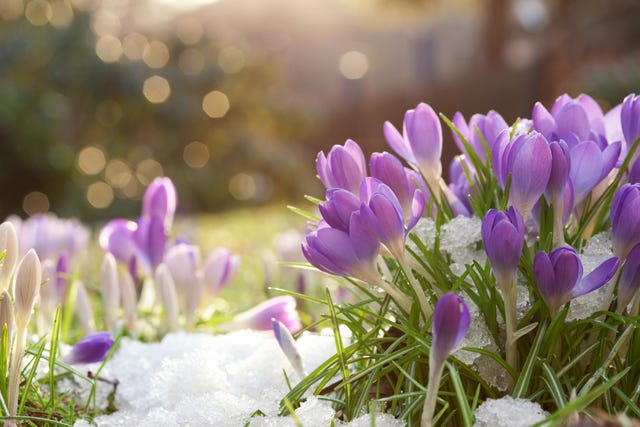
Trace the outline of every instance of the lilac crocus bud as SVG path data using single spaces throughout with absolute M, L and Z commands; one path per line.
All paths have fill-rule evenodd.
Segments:
M 402 164 L 399 159 L 387 152 L 381 153 L 373 153 L 370 158 L 370 168 L 371 176 L 379 180 L 391 188 L 391 189 L 397 197 L 405 214 L 405 221 L 409 220 L 408 216 L 411 211 L 416 185 L 411 174 Z
M 622 104 L 620 115 L 622 131 L 628 148 L 629 150 L 631 147 L 640 136 L 640 95 L 636 95 L 632 93 L 625 98 Z M 633 156 L 637 158 L 639 154 L 636 152 Z
M 105 326 L 111 331 L 115 330 L 115 324 L 118 317 L 118 311 L 120 307 L 120 291 L 118 279 L 118 271 L 116 261 L 112 254 L 106 252 L 101 267 L 101 279 L 100 283 L 101 287 L 101 292 L 104 308 L 104 316 Z
M 96 329 L 93 310 L 91 307 L 90 299 L 83 283 L 78 281 L 76 284 L 76 302 L 75 311 L 84 334 L 87 335 L 94 332 Z
M 463 116 L 459 112 L 454 115 L 453 122 L 456 127 L 469 143 L 483 163 L 486 159 L 485 148 L 478 134 L 478 131 L 492 152 L 498 135 L 508 127 L 506 122 L 499 113 L 492 110 L 485 115 L 481 114 L 474 114 L 467 125 Z M 462 153 L 468 156 L 466 149 L 454 131 L 453 133 L 454 141 Z
M 499 211 L 492 209 L 488 211 L 483 219 L 481 229 L 483 244 L 488 258 L 498 282 L 502 284 L 507 283 L 511 283 L 516 274 L 520 257 L 522 252 L 525 228 L 522 216 L 512 205 L 507 211 Z
M 69 364 L 86 364 L 100 362 L 104 361 L 114 343 L 111 333 L 106 331 L 102 331 L 86 335 L 73 346 L 70 352 L 63 359 L 63 361 Z
M 178 297 L 175 284 L 169 270 L 165 264 L 160 264 L 156 270 L 155 275 L 155 281 L 162 304 L 164 308 L 165 318 L 165 329 L 169 332 L 177 331 L 179 328 L 179 310 Z
M 189 328 L 194 324 L 196 310 L 201 300 L 203 289 L 203 284 L 198 269 L 201 263 L 200 249 L 194 245 L 186 244 L 178 244 L 169 249 L 165 257 L 164 263 L 168 268 L 175 283 L 181 307 L 186 319 Z
M 466 304 L 463 299 L 452 293 L 448 293 L 441 296 L 436 305 L 433 316 L 432 325 L 432 332 L 433 338 L 429 358 L 429 375 L 428 390 L 423 409 L 421 426 L 431 426 L 440 380 L 445 361 L 466 334 L 470 325 L 470 315 Z
M 8 338 L 8 348 L 11 348 L 11 341 L 13 325 L 13 307 L 10 296 L 6 289 L 0 293 L 0 340 L 2 337 L 3 327 L 4 329 L 6 325 L 7 334 Z
M 168 238 L 167 231 L 163 224 L 163 218 L 155 214 L 149 217 L 140 217 L 137 222 L 137 228 L 133 234 L 133 238 L 137 248 L 137 257 L 138 261 L 147 274 L 154 270 L 163 260 L 164 255 Z
M 622 260 L 626 259 L 629 252 L 636 244 L 640 243 L 640 215 L 637 214 L 640 212 L 640 184 L 625 184 L 617 191 L 612 200 L 610 213 L 611 231 L 612 246 L 614 255 L 618 257 Z
M 346 232 L 348 230 L 351 214 L 359 209 L 361 202 L 360 198 L 350 191 L 338 188 L 327 190 L 326 194 L 327 200 L 318 206 L 320 213 L 325 221 L 332 227 Z
M 366 282 L 375 283 L 379 282 L 379 275 L 376 268 L 376 262 L 380 247 L 378 239 L 373 236 L 367 227 L 363 225 L 360 215 L 356 212 L 352 216 L 350 223 L 349 232 L 347 232 L 329 227 L 324 222 L 320 223 L 317 230 L 306 237 L 306 243 L 302 243 L 302 250 L 305 257 L 309 262 L 322 271 L 335 275 L 355 277 Z
M 0 254 L 5 253 L 1 261 L 0 259 L 0 289 L 9 289 L 10 287 L 11 280 L 18 258 L 18 238 L 14 227 L 12 223 L 7 220 L 0 225 Z
M 116 219 L 108 222 L 101 230 L 99 236 L 99 243 L 101 248 L 105 251 L 110 253 L 118 260 L 126 264 L 130 263 L 132 259 L 136 257 L 137 249 L 134 234 L 139 226 L 135 222 L 123 219 Z
M 534 259 L 533 272 L 537 287 L 552 316 L 556 314 L 561 307 L 570 300 L 598 289 L 609 281 L 616 272 L 618 265 L 618 258 L 613 257 L 605 261 L 583 279 L 583 266 L 574 248 L 567 246 L 562 246 L 555 249 L 549 254 L 543 251 L 539 252 Z
M 569 176 L 571 161 L 567 144 L 563 141 L 554 141 L 549 144 L 552 159 L 550 176 L 545 191 L 546 198 L 552 203 L 560 203 L 564 198 L 564 194 Z
M 433 109 L 427 103 L 421 103 L 413 110 L 409 110 L 405 113 L 402 136 L 390 122 L 385 122 L 383 131 L 389 145 L 394 151 L 408 162 L 421 171 L 433 191 L 439 191 L 437 184 L 442 172 L 441 158 L 442 146 L 442 130 L 439 118 Z
M 571 180 L 574 190 L 575 204 L 578 204 L 586 198 L 591 190 L 607 176 L 615 166 L 620 154 L 622 144 L 618 141 L 608 145 L 599 144 L 593 141 L 584 141 L 574 147 L 570 151 L 571 162 L 570 169 L 570 174 Z
M 296 300 L 291 296 L 287 295 L 272 298 L 262 302 L 249 310 L 239 314 L 228 324 L 222 327 L 222 329 L 242 329 L 247 328 L 257 330 L 272 330 L 272 318 L 282 323 L 291 333 L 295 333 L 302 328 L 299 316 L 296 310 Z
M 509 204 L 515 206 L 526 219 L 532 207 L 543 193 L 547 186 L 551 171 L 552 161 L 551 152 L 546 138 L 538 132 L 533 132 L 527 135 L 520 136 L 510 143 L 503 153 L 502 176 L 508 177 L 510 173 L 512 177 L 509 195 Z
M 135 332 L 137 317 L 137 294 L 134 282 L 132 276 L 127 272 L 123 272 L 120 276 L 122 303 L 123 310 L 127 327 L 130 332 Z
M 337 188 L 341 188 L 352 192 L 357 195 L 360 185 L 366 174 L 366 164 L 363 152 L 359 145 L 354 140 L 347 140 L 343 146 L 334 145 L 326 157 L 323 151 L 319 153 L 316 159 L 316 168 L 319 177 L 326 189 Z
M 210 253 L 205 260 L 202 269 L 202 274 L 205 288 L 208 289 L 212 296 L 216 297 L 226 287 L 236 274 L 240 261 L 239 257 L 233 254 L 228 250 L 224 248 L 218 248 Z
M 14 294 L 15 320 L 19 327 L 24 327 L 28 322 L 32 312 L 36 297 L 38 296 L 42 280 L 41 264 L 38 256 L 34 250 L 30 249 L 20 262 L 17 267 L 14 279 Z
M 291 333 L 285 324 L 274 318 L 272 318 L 272 328 L 278 344 L 297 374 L 301 379 L 306 377 L 306 373 L 304 370 L 302 357 L 299 352 L 295 341 Z
M 161 218 L 166 229 L 169 230 L 173 222 L 177 203 L 177 197 L 175 188 L 170 178 L 166 177 L 156 177 L 147 188 L 143 197 L 142 208 L 142 216 L 150 217 L 157 215 Z
M 618 312 L 622 312 L 629 303 L 640 288 L 640 244 L 633 247 L 629 253 L 623 266 L 618 285 L 617 304 Z

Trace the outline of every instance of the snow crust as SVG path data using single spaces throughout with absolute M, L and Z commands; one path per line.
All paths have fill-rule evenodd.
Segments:
M 507 395 L 500 399 L 488 399 L 477 408 L 475 412 L 475 420 L 474 427 L 529 427 L 544 420 L 549 414 L 540 407 L 537 403 L 524 399 L 515 399 Z
M 267 427 L 297 425 L 291 417 L 278 417 L 280 399 L 288 392 L 284 370 L 293 386 L 300 380 L 281 351 L 272 333 L 243 330 L 224 335 L 173 333 L 156 343 L 143 343 L 129 339 L 122 340 L 120 347 L 102 371 L 100 377 L 119 381 L 115 399 L 118 412 L 95 418 L 99 427 L 133 426 L 196 426 L 237 427 L 246 425 Z M 305 362 L 305 370 L 310 371 L 336 352 L 333 337 L 307 334 L 298 339 L 298 345 Z M 295 412 L 303 426 L 330 426 L 334 412 L 329 403 L 310 396 Z M 347 425 L 335 420 L 335 424 L 353 427 L 370 426 L 374 416 L 376 424 L 393 427 L 404 426 L 402 422 L 387 414 L 365 414 Z M 98 401 L 103 409 L 112 386 L 99 382 Z M 74 424 L 78 427 L 91 426 L 85 420 Z M 89 365 L 88 369 L 95 372 L 98 367 Z

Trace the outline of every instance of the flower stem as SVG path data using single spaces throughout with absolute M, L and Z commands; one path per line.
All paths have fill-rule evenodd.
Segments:
M 400 265 L 404 272 L 417 298 L 423 315 L 426 322 L 430 318 L 433 312 L 431 307 L 426 297 L 426 295 L 420 284 L 414 275 L 410 267 L 407 262 L 406 256 L 398 260 Z
M 506 342 L 505 346 L 506 352 L 506 361 L 514 370 L 518 371 L 518 358 L 516 342 L 517 320 L 516 306 L 517 296 L 517 289 L 515 279 L 511 279 L 507 281 L 505 279 L 500 285 L 503 294 L 505 313 L 506 335 Z
M 380 278 L 373 283 L 390 295 L 393 300 L 403 309 L 409 313 L 411 306 L 411 302 L 409 298 L 392 285 L 387 283 L 384 279 Z
M 14 342 L 15 347 L 12 355 L 11 364 L 9 372 L 8 396 L 8 407 L 10 416 L 16 416 L 17 414 L 20 376 L 26 341 L 27 327 L 22 322 L 16 325 L 16 338 Z M 6 427 L 15 426 L 16 424 L 15 420 L 7 420 L 4 425 Z
M 429 370 L 429 376 L 427 394 L 424 403 L 421 421 L 421 427 L 431 427 L 434 413 L 435 411 L 435 407 L 440 381 L 444 365 L 444 363 L 437 363 L 432 356 L 430 357 Z

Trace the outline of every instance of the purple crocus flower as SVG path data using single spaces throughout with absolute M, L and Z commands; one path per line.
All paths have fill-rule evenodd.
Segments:
M 303 360 L 298 350 L 295 340 L 286 325 L 280 321 L 272 317 L 272 327 L 276 341 L 298 375 L 301 379 L 307 376 L 305 370 L 304 372 Z
M 434 311 L 432 323 L 432 333 L 433 337 L 430 355 L 430 360 L 435 361 L 438 365 L 442 364 L 453 351 L 465 335 L 470 325 L 470 316 L 467 305 L 462 298 L 453 293 L 446 293 L 439 298 Z
M 109 352 L 114 343 L 114 339 L 112 337 L 110 332 L 103 331 L 90 334 L 84 337 L 75 344 L 71 350 L 71 352 L 65 356 L 63 360 L 69 364 L 84 364 L 100 362 L 104 360 Z
M 602 111 L 593 98 L 583 94 L 574 99 L 565 94 L 556 100 L 550 112 L 539 102 L 535 104 L 532 115 L 534 129 L 543 134 L 549 141 L 562 139 L 566 141 L 583 141 L 589 138 L 592 132 L 598 135 L 605 135 L 604 119 Z
M 174 185 L 169 177 L 157 177 L 148 186 L 143 197 L 142 206 L 142 217 L 153 217 L 155 214 L 161 218 L 166 229 L 170 229 L 174 218 L 177 202 L 177 197 Z
M 421 426 L 431 426 L 440 381 L 445 361 L 466 334 L 470 325 L 470 315 L 466 304 L 463 299 L 452 293 L 446 293 L 440 297 L 436 305 L 432 322 L 432 333 L 433 337 L 429 357 L 429 377 L 427 393 L 425 399 L 421 421 Z
M 366 178 L 360 190 L 361 196 L 366 202 L 361 203 L 360 216 L 366 225 L 398 260 L 404 258 L 405 244 L 405 238 L 408 230 L 413 228 L 421 216 L 424 210 L 424 198 L 420 190 L 414 190 L 413 201 L 409 221 L 405 230 L 404 214 L 400 203 L 392 190 L 380 181 L 374 178 Z
M 359 145 L 354 140 L 347 140 L 343 146 L 334 145 L 326 157 L 323 151 L 319 153 L 316 159 L 316 169 L 321 181 L 326 189 L 341 188 L 352 192 L 357 195 L 360 185 L 366 174 L 366 164 L 363 152 Z
M 623 101 L 620 113 L 621 126 L 628 150 L 640 136 L 640 95 L 630 94 Z M 638 153 L 635 153 L 635 157 L 638 157 Z
M 405 214 L 405 220 L 408 220 L 412 205 L 416 188 L 416 183 L 413 175 L 410 170 L 406 169 L 398 158 L 387 152 L 381 153 L 373 153 L 370 158 L 370 168 L 371 176 L 379 180 L 391 188 L 399 201 Z
M 416 108 L 405 113 L 402 134 L 389 122 L 385 122 L 383 129 L 386 140 L 392 149 L 409 163 L 421 171 L 433 191 L 438 192 L 437 184 L 442 172 L 441 160 L 442 144 L 442 130 L 439 118 L 433 109 L 427 103 L 420 103 Z
M 636 244 L 630 251 L 623 266 L 618 285 L 617 303 L 618 311 L 622 312 L 627 306 L 640 288 L 640 244 Z
M 497 279 L 500 284 L 504 284 L 511 283 L 516 274 L 520 257 L 522 252 L 525 228 L 523 219 L 517 209 L 512 206 L 506 211 L 499 211 L 491 209 L 486 213 L 483 219 L 481 229 L 483 244 L 488 258 Z
M 296 333 L 302 327 L 298 312 L 296 310 L 296 300 L 291 296 L 288 295 L 271 298 L 261 303 L 247 311 L 237 315 L 230 323 L 221 329 L 240 329 L 247 328 L 257 330 L 272 330 L 273 326 L 273 319 L 280 322 L 292 333 Z
M 203 286 L 199 270 L 201 263 L 201 258 L 200 249 L 196 246 L 190 244 L 182 243 L 171 247 L 164 256 L 164 263 L 167 267 L 174 281 L 179 300 L 180 306 L 187 320 L 187 323 L 190 327 L 194 319 L 195 312 L 200 302 L 202 296 Z
M 483 162 L 486 160 L 485 148 L 478 134 L 478 130 L 493 153 L 496 140 L 499 134 L 506 129 L 508 129 L 508 125 L 501 115 L 491 109 L 486 115 L 478 114 L 474 114 L 467 124 L 462 114 L 458 111 L 454 116 L 452 122 L 473 148 L 475 152 Z M 468 157 L 467 151 L 455 132 L 452 132 L 454 141 L 462 153 Z
M 134 262 L 141 268 L 146 275 L 151 275 L 153 271 L 162 261 L 168 236 L 164 224 L 164 220 L 157 214 L 150 217 L 140 217 L 137 222 L 121 219 L 112 220 L 104 226 L 99 235 L 99 242 L 102 249 L 113 254 L 116 259 L 128 265 Z
M 501 153 L 502 158 L 497 163 L 500 170 L 498 175 L 506 179 L 510 174 L 512 178 L 509 194 L 509 204 L 515 206 L 520 211 L 525 219 L 533 206 L 543 193 L 546 188 L 551 173 L 552 157 L 548 142 L 544 136 L 536 131 L 532 133 L 518 137 L 508 144 Z
M 372 234 L 370 230 L 364 225 L 359 212 L 355 212 L 351 217 L 350 224 L 348 232 L 329 227 L 324 221 L 320 222 L 317 230 L 306 237 L 306 243 L 302 243 L 302 250 L 305 257 L 311 264 L 323 271 L 334 275 L 355 277 L 366 282 L 376 283 L 380 280 L 376 267 L 376 261 L 379 253 L 380 243 Z
M 344 231 L 348 231 L 350 218 L 352 213 L 359 210 L 361 202 L 360 198 L 350 191 L 339 188 L 327 189 L 326 196 L 327 200 L 318 206 L 320 212 L 324 220 L 332 227 Z
M 570 149 L 570 176 L 574 192 L 575 204 L 581 203 L 588 195 L 590 191 L 608 175 L 615 166 L 620 154 L 622 144 L 618 141 L 608 145 L 605 140 L 599 139 L 600 143 L 589 140 L 584 141 Z
M 636 244 L 640 243 L 640 215 L 637 214 L 640 212 L 640 184 L 625 184 L 617 191 L 612 200 L 610 214 L 611 230 L 611 234 L 613 253 L 622 260 L 626 259 L 629 252 Z
M 616 272 L 618 265 L 618 258 L 613 257 L 605 261 L 583 279 L 583 266 L 574 248 L 567 246 L 560 246 L 548 254 L 543 251 L 539 252 L 534 259 L 533 270 L 535 280 L 539 291 L 551 314 L 555 315 L 562 306 L 570 300 L 598 289 L 609 281 Z
M 216 296 L 228 285 L 235 275 L 240 263 L 240 258 L 224 248 L 218 248 L 208 254 L 204 262 L 202 269 L 202 275 L 205 289 L 208 289 L 211 295 Z

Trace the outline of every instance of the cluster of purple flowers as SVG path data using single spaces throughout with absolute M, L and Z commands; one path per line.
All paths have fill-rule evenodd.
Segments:
M 520 259 L 526 235 L 534 236 L 540 231 L 540 211 L 546 206 L 553 207 L 553 246 L 551 252 L 541 251 L 535 255 L 533 269 L 538 292 L 553 316 L 569 300 L 597 289 L 611 280 L 626 259 L 618 285 L 618 302 L 625 307 L 634 299 L 640 284 L 640 220 L 637 214 L 640 201 L 640 164 L 634 145 L 640 136 L 640 97 L 631 94 L 605 114 L 597 103 L 587 95 L 559 97 L 549 111 L 540 103 L 534 104 L 531 119 L 521 119 L 512 127 L 495 111 L 473 115 L 468 122 L 459 112 L 453 118 L 453 138 L 462 153 L 453 159 L 449 169 L 450 184 L 443 181 L 441 158 L 443 139 L 441 121 L 432 108 L 424 102 L 406 113 L 401 133 L 389 122 L 384 124 L 383 131 L 389 145 L 406 163 L 389 153 L 374 153 L 370 158 L 368 168 L 361 148 L 352 140 L 318 155 L 316 165 L 319 178 L 326 188 L 326 200 L 318 206 L 322 218 L 301 246 L 307 260 L 319 269 L 330 274 L 352 277 L 383 288 L 401 307 L 412 295 L 399 294 L 395 284 L 386 283 L 379 268 L 381 256 L 395 258 L 402 266 L 407 236 L 422 216 L 436 216 L 444 205 L 455 215 L 482 216 L 482 241 L 504 299 L 507 328 L 507 354 L 516 341 L 515 308 L 515 289 Z M 619 189 L 611 201 L 610 221 L 614 256 L 583 278 L 582 265 L 575 249 L 565 244 L 565 233 L 580 230 L 585 240 L 594 229 L 596 214 L 584 215 L 590 210 L 603 208 L 599 199 L 611 185 L 625 180 L 629 182 Z M 509 208 L 505 211 L 496 210 L 496 205 L 480 210 L 474 200 L 478 196 L 481 173 L 489 174 L 504 194 L 493 197 L 497 205 L 503 197 Z M 457 339 L 465 328 L 449 332 Z M 437 291 L 425 287 L 421 292 L 436 295 Z M 515 358 L 506 357 L 515 365 Z

